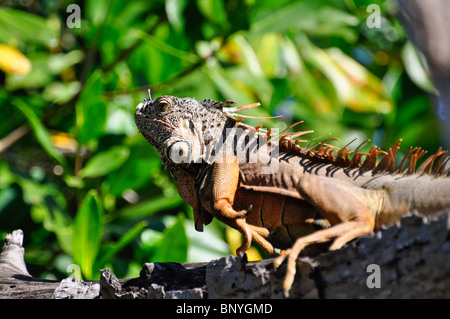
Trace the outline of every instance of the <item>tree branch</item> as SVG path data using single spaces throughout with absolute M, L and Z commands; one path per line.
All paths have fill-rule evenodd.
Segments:
M 448 209 L 427 217 L 409 215 L 402 218 L 400 222 L 389 227 L 353 241 L 337 251 L 327 251 L 315 256 L 298 258 L 296 280 L 290 292 L 290 298 L 450 298 L 450 211 Z M 102 270 L 99 283 L 79 281 L 69 278 L 59 283 L 37 279 L 29 276 L 23 261 L 23 248 L 20 240 L 13 240 L 22 231 L 14 231 L 6 240 L 0 259 L 0 298 L 115 298 L 119 299 L 154 298 L 170 299 L 175 298 L 283 298 L 282 283 L 286 269 L 284 264 L 278 269 L 274 269 L 271 259 L 248 263 L 245 256 L 229 256 L 206 263 L 148 263 L 144 265 L 138 278 L 119 281 L 110 270 Z

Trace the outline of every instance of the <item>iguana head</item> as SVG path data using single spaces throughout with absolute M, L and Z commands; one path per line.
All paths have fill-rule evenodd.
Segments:
M 149 143 L 157 149 L 161 156 L 164 163 L 170 164 L 189 164 L 202 162 L 203 159 L 204 149 L 210 142 L 219 138 L 227 125 L 232 125 L 231 116 L 227 113 L 223 111 L 223 106 L 234 103 L 230 101 L 224 102 L 220 102 L 209 100 L 198 101 L 193 98 L 181 98 L 165 95 L 153 100 L 151 98 L 149 93 L 148 99 L 138 105 L 135 112 L 135 120 L 138 128 Z

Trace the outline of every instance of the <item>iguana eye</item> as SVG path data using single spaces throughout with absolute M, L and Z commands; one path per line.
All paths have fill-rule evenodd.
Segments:
M 165 111 L 171 104 L 171 102 L 169 100 L 165 99 L 161 99 L 158 104 L 159 108 L 160 106 L 161 111 Z
M 190 146 L 187 142 L 179 141 L 180 142 L 176 142 L 171 145 L 168 151 L 168 156 L 173 162 L 177 164 L 182 163 L 186 163 L 190 162 Z

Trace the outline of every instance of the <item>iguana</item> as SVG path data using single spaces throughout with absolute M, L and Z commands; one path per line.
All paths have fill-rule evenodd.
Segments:
M 287 273 L 282 287 L 287 293 L 293 284 L 296 270 L 296 260 L 303 249 L 312 244 L 333 241 L 328 249 L 335 250 L 357 237 L 399 220 L 402 215 L 414 211 L 426 215 L 450 207 L 450 170 L 445 167 L 450 158 L 449 152 L 441 149 L 429 157 L 417 168 L 417 161 L 427 153 L 419 147 L 410 148 L 398 165 L 395 158 L 401 139 L 385 152 L 374 146 L 365 154 L 359 151 L 364 142 L 352 152 L 347 145 L 340 149 L 328 143 L 335 138 L 318 142 L 314 138 L 310 143 L 295 138 L 313 131 L 286 132 L 302 122 L 296 123 L 279 133 L 243 124 L 244 115 L 237 112 L 259 106 L 259 103 L 241 106 L 229 106 L 236 103 L 232 101 L 219 102 L 207 99 L 200 101 L 190 98 L 180 98 L 166 95 L 152 100 L 149 90 L 148 98 L 138 105 L 135 112 L 135 120 L 138 128 L 148 142 L 157 149 L 165 166 L 169 168 L 177 184 L 179 194 L 193 209 L 196 230 L 201 231 L 214 217 L 243 233 L 244 241 L 236 254 L 247 251 L 253 240 L 269 253 L 273 255 L 278 248 L 280 254 L 274 262 L 276 268 L 287 258 Z M 376 157 L 383 153 L 381 160 Z

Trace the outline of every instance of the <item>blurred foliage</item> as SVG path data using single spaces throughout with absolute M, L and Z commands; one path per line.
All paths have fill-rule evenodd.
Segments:
M 282 120 L 262 120 L 263 126 L 282 129 L 294 121 L 304 120 L 303 129 L 314 129 L 317 136 L 330 133 L 345 144 L 357 136 L 362 141 L 369 138 L 379 146 L 388 147 L 403 137 L 402 151 L 416 144 L 431 151 L 436 149 L 440 142 L 428 95 L 433 89 L 428 80 L 419 56 L 408 41 L 396 18 L 393 2 L 383 0 L 318 0 L 314 1 L 262 0 L 132 0 L 126 1 L 88 0 L 77 3 L 81 20 L 75 21 L 77 11 L 69 1 L 47 0 L 0 1 L 0 115 L 3 119 L 0 129 L 0 231 L 3 235 L 19 227 L 25 231 L 26 260 L 32 275 L 48 278 L 68 277 L 68 264 L 78 264 L 85 279 L 97 279 L 100 268 L 110 267 L 120 277 L 137 276 L 142 264 L 149 261 L 205 261 L 231 253 L 228 243 L 236 248 L 236 235 L 215 220 L 202 234 L 194 231 L 191 210 L 179 197 L 169 174 L 163 169 L 157 152 L 139 135 L 134 122 L 134 109 L 151 87 L 153 98 L 165 94 L 222 100 L 230 99 L 242 104 L 261 101 L 262 107 L 248 111 L 251 116 L 284 115 Z M 369 4 L 378 4 L 381 10 L 380 28 L 370 28 L 367 23 Z M 257 126 L 258 120 L 251 119 L 249 123 Z

